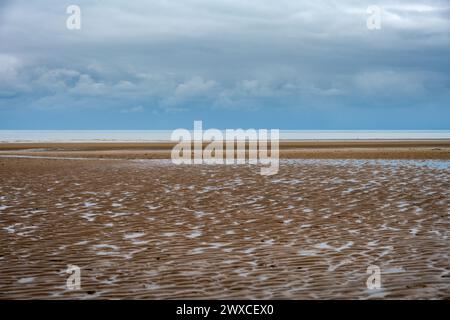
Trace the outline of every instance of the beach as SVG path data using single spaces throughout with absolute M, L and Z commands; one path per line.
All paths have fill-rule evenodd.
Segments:
M 280 158 L 321 159 L 437 159 L 450 160 L 450 140 L 444 139 L 437 140 L 324 140 L 280 141 L 279 145 L 280 151 Z M 10 155 L 52 157 L 98 158 L 121 159 L 170 159 L 172 148 L 177 144 L 173 142 L 91 142 L 40 142 L 0 143 L 0 156 Z M 204 147 L 209 143 L 205 142 Z
M 280 141 L 280 171 L 272 176 L 261 176 L 256 165 L 174 165 L 170 160 L 171 142 L 149 143 L 138 142 L 0 143 L 0 299 L 182 299 L 413 299 L 450 299 L 449 236 L 450 140 L 375 140 L 359 141 Z M 81 289 L 72 291 L 66 287 L 68 265 L 80 266 L 81 272 Z M 366 285 L 368 267 L 374 265 L 381 269 L 381 288 L 370 291 Z

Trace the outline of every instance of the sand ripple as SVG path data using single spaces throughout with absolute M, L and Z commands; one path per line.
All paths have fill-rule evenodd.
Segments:
M 167 161 L 80 161 L 41 159 L 0 159 L 0 298 L 150 298 L 155 299 L 178 298 L 258 298 L 268 299 L 333 298 L 450 298 L 449 237 L 449 162 L 336 160 L 282 160 L 279 174 L 270 177 L 260 176 L 258 168 L 247 166 L 173 166 Z M 365 287 L 368 265 L 378 265 L 382 271 L 382 290 L 371 292 Z M 81 291 L 66 290 L 67 265 L 80 265 L 82 274 Z

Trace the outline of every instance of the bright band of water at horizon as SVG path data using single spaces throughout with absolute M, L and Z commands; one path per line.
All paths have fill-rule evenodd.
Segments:
M 19 142 L 147 142 L 170 141 L 170 136 L 173 130 L 0 130 L 0 142 L 8 143 Z M 280 140 L 387 140 L 419 140 L 450 139 L 450 130 L 412 130 L 408 131 L 404 130 L 300 130 L 280 130 Z

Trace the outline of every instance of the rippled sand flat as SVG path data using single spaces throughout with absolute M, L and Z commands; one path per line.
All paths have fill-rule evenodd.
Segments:
M 0 299 L 31 298 L 63 299 L 68 298 L 137 298 L 166 299 L 181 298 L 336 299 L 403 298 L 450 299 L 449 161 L 393 160 L 282 160 L 279 173 L 273 176 L 261 176 L 256 166 L 174 166 L 167 160 L 82 160 L 0 158 Z M 71 291 L 66 288 L 67 265 L 81 266 L 81 291 Z M 382 274 L 382 289 L 368 291 L 366 269 L 371 265 L 380 266 Z

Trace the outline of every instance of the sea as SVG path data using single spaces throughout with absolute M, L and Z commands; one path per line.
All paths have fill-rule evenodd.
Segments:
M 151 142 L 170 141 L 173 130 L 0 130 L 0 143 L 31 142 Z M 284 141 L 295 140 L 422 140 L 441 139 L 446 140 L 450 139 L 450 130 L 347 130 L 280 130 L 280 140 Z

